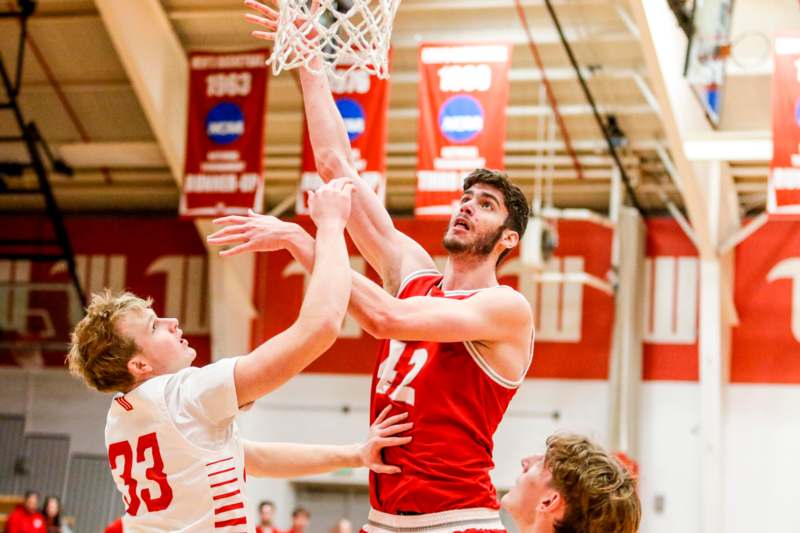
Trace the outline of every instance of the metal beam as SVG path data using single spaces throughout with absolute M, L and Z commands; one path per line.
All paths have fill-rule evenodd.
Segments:
M 701 485 L 696 489 L 696 497 L 701 500 L 700 531 L 713 532 L 723 530 L 725 484 L 723 476 L 724 455 L 722 431 L 725 414 L 723 396 L 728 377 L 731 326 L 737 319 L 733 299 L 733 254 L 720 255 L 719 251 L 724 238 L 735 233 L 739 226 L 738 203 L 735 186 L 728 164 L 720 160 L 723 152 L 714 153 L 711 159 L 693 155 L 689 139 L 716 138 L 687 80 L 682 76 L 687 39 L 675 22 L 667 3 L 662 0 L 629 0 L 629 5 L 640 30 L 642 47 L 651 83 L 658 102 L 674 169 L 667 167 L 679 187 L 696 236 L 700 257 L 699 277 L 700 307 L 698 354 L 700 374 L 700 423 Z
M 710 128 L 700 107 L 689 86 L 681 75 L 686 44 L 685 34 L 672 22 L 673 16 L 666 2 L 659 0 L 628 0 L 631 13 L 639 28 L 642 48 L 650 82 L 658 103 L 661 121 L 676 170 L 676 174 L 688 213 L 698 239 L 699 253 L 704 257 L 715 257 L 716 247 L 712 245 L 704 198 L 698 176 L 705 170 L 691 162 L 686 155 L 683 144 L 687 135 L 708 132 Z
M 54 147 L 57 153 L 74 169 L 162 169 L 167 167 L 167 162 L 160 147 L 154 142 L 148 141 L 124 142 L 63 143 Z M 545 149 L 559 150 L 560 142 L 548 143 L 532 141 L 512 141 L 505 143 L 507 167 L 543 165 L 565 166 L 570 164 L 570 158 L 562 154 L 547 155 L 535 154 Z M 266 146 L 265 162 L 269 168 L 300 167 L 300 146 L 295 144 L 271 144 Z M 416 166 L 416 143 L 388 143 L 389 167 Z M 25 150 L 20 146 L 0 144 L 0 160 L 25 162 Z M 608 155 L 578 154 L 581 164 L 589 167 L 598 166 L 609 166 L 614 164 Z M 602 150 L 603 141 L 599 139 L 595 141 L 576 141 L 579 150 L 583 152 Z M 645 140 L 634 144 L 638 149 L 645 150 L 658 148 L 658 142 Z M 638 158 L 633 155 L 622 159 L 627 166 L 637 165 Z
M 609 446 L 612 450 L 625 452 L 635 458 L 639 458 L 638 447 L 640 390 L 642 367 L 644 301 L 641 295 L 644 289 L 646 230 L 643 220 L 635 210 L 629 207 L 622 207 L 619 213 L 614 238 L 619 248 L 618 261 L 615 271 L 618 284 L 615 293 L 615 314 L 609 374 L 610 403 L 609 410 Z
M 185 52 L 159 0 L 138 0 L 134 2 L 120 2 L 116 0 L 95 0 L 95 4 L 126 71 L 175 180 L 181 182 L 184 152 L 188 90 L 188 66 Z

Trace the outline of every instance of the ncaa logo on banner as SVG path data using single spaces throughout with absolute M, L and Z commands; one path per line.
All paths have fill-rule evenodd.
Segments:
M 365 114 L 363 109 L 359 103 L 351 99 L 341 98 L 336 101 L 336 105 L 342 118 L 346 128 L 349 140 L 351 143 L 360 137 L 365 132 Z
M 244 114 L 238 105 L 230 102 L 222 102 L 213 107 L 209 112 L 206 118 L 206 132 L 209 139 L 216 144 L 223 145 L 229 144 L 237 140 L 243 135 L 245 128 Z
M 472 96 L 464 95 L 457 95 L 446 100 L 439 111 L 438 122 L 441 133 L 448 140 L 455 143 L 463 143 L 473 140 L 484 129 L 484 111 L 479 101 Z

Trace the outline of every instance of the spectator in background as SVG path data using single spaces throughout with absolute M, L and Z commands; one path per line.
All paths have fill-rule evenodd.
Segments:
M 260 502 L 258 507 L 259 513 L 259 524 L 256 528 L 256 533 L 280 533 L 282 532 L 273 525 L 274 502 L 265 499 L 264 501 Z
M 346 518 L 340 518 L 331 530 L 331 533 L 353 533 L 352 523 Z
M 41 513 L 44 516 L 46 529 L 47 533 L 72 533 L 72 530 L 62 521 L 61 512 L 61 505 L 58 497 L 51 495 L 45 498 Z
M 123 533 L 122 516 L 106 526 L 104 533 Z
M 310 522 L 311 515 L 309 511 L 302 507 L 296 507 L 292 513 L 292 526 L 288 533 L 304 533 Z
M 39 500 L 39 493 L 30 490 L 25 493 L 24 502 L 16 507 L 11 513 L 8 518 L 5 531 L 7 533 L 47 533 L 44 517 L 37 511 Z

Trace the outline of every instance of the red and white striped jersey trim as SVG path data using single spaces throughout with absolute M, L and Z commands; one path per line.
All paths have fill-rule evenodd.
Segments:
M 125 396 L 121 394 L 115 397 L 114 398 L 114 402 L 115 401 L 126 411 L 131 411 L 133 410 L 133 406 L 125 397 Z
M 205 464 L 214 507 L 214 526 L 216 532 L 224 531 L 233 533 L 247 530 L 247 518 L 244 497 L 239 488 L 240 482 L 236 469 L 234 457 L 230 456 L 212 461 Z
M 367 533 L 450 533 L 472 529 L 485 530 L 506 530 L 500 519 L 498 510 L 486 508 L 469 508 L 417 515 L 394 515 L 371 509 L 369 513 L 367 524 L 361 529 Z

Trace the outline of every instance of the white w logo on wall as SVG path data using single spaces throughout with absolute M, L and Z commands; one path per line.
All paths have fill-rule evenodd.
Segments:
M 66 284 L 35 281 L 31 279 L 31 262 L 26 260 L 14 261 L 0 260 L 0 331 L 11 331 L 26 335 L 30 320 L 41 322 L 40 338 L 51 338 L 56 335 L 50 309 L 44 308 L 33 308 L 29 305 L 31 292 L 50 291 L 67 292 L 70 301 L 69 310 L 70 324 L 75 324 L 82 317 L 83 311 L 76 295 Z M 207 334 L 209 330 L 207 313 L 206 282 L 206 261 L 204 256 L 165 255 L 157 258 L 147 267 L 146 275 L 165 274 L 164 316 L 179 318 L 184 332 L 188 334 Z M 88 294 L 101 292 L 104 288 L 117 292 L 127 288 L 127 258 L 123 255 L 75 255 L 78 277 L 84 290 Z M 66 262 L 58 261 L 50 268 L 49 275 L 55 276 L 66 272 Z
M 694 257 L 659 256 L 645 259 L 645 300 L 644 339 L 646 343 L 661 344 L 695 344 L 697 337 L 698 275 L 698 259 Z
M 499 270 L 499 276 L 516 276 L 518 280 L 518 289 L 528 300 L 534 313 L 537 341 L 564 342 L 581 342 L 583 310 L 583 284 L 571 282 L 537 283 L 532 272 L 523 266 L 519 257 L 506 262 Z M 584 272 L 584 258 L 579 256 L 567 256 L 565 257 L 553 257 L 546 264 L 544 270 L 548 272 L 556 272 L 564 274 L 578 274 Z
M 800 342 L 800 258 L 789 258 L 780 262 L 773 267 L 767 275 L 767 281 L 772 282 L 783 279 L 790 279 L 792 283 L 791 308 L 791 329 L 794 339 Z

